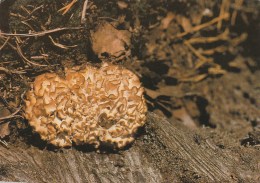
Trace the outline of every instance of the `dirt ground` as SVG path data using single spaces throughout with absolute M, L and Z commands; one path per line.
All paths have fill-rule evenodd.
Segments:
M 65 0 L 16 0 L 7 0 L 0 4 L 0 140 L 0 145 L 8 147 L 14 151 L 18 149 L 31 149 L 44 150 L 53 149 L 35 135 L 22 115 L 23 96 L 36 76 L 46 72 L 54 72 L 62 76 L 66 67 L 81 66 L 87 64 L 98 66 L 101 62 L 106 61 L 121 65 L 131 70 L 138 75 L 145 88 L 147 104 L 150 111 L 165 117 L 174 124 L 183 126 L 193 133 L 196 141 L 210 142 L 220 149 L 227 149 L 238 154 L 240 162 L 249 165 L 251 161 L 257 161 L 258 167 L 247 167 L 257 175 L 251 180 L 260 180 L 260 59 L 259 51 L 260 43 L 260 19 L 259 15 L 260 5 L 259 1 L 227 0 L 220 1 L 206 0 L 191 1 L 185 0 L 168 1 L 164 0 L 156 1 L 149 0 L 119 1 L 109 1 L 101 0 L 89 1 L 84 15 L 84 1 L 78 1 L 66 12 L 59 10 L 70 2 Z M 164 182 L 205 182 L 194 175 L 183 175 L 185 171 L 185 162 L 176 160 L 174 156 L 162 159 L 167 152 L 153 141 L 152 130 L 146 125 L 138 134 L 138 138 L 133 148 L 140 147 L 144 153 L 149 154 L 148 159 L 162 174 Z M 0 179 L 9 175 L 0 165 Z M 93 149 L 89 153 L 96 153 Z

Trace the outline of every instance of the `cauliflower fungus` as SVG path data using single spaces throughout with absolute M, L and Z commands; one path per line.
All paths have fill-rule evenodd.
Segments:
M 70 69 L 67 70 L 65 80 L 54 73 L 48 73 L 37 76 L 32 86 L 31 90 L 27 92 L 25 103 L 25 116 L 34 130 L 40 134 L 41 138 L 56 146 L 60 147 L 71 146 L 73 142 L 78 145 L 81 144 L 93 144 L 97 148 L 102 143 L 110 144 L 116 148 L 121 148 L 135 140 L 133 136 L 137 128 L 145 124 L 147 108 L 143 94 L 144 90 L 137 76 L 128 70 L 111 64 L 104 63 L 99 69 L 91 66 L 86 66 L 85 70 L 77 71 Z

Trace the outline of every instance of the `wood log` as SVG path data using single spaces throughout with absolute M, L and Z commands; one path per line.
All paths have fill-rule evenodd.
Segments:
M 175 123 L 170 122 L 163 118 L 149 112 L 147 123 L 134 144 L 126 149 L 118 152 L 114 152 L 98 153 L 92 150 L 78 148 L 64 149 L 57 151 L 57 152 L 40 148 L 36 146 L 29 145 L 27 147 L 18 143 L 9 144 L 9 148 L 0 145 L 0 181 L 15 181 L 40 183 L 47 182 L 92 182 L 105 183 L 110 182 L 117 183 L 126 182 L 133 183 L 140 182 L 144 183 L 169 182 L 237 182 L 241 181 L 248 182 L 256 182 L 259 178 L 260 172 L 257 168 L 259 162 L 254 159 L 249 160 L 241 163 L 241 154 L 237 153 L 229 149 L 221 148 L 199 136 L 195 133 Z

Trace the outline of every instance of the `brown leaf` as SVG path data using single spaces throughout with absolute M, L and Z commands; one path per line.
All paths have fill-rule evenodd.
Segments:
M 197 127 L 197 126 L 195 122 L 188 113 L 186 109 L 182 107 L 183 108 L 177 109 L 172 111 L 174 117 L 182 121 L 184 125 L 192 129 L 198 128 Z
M 7 122 L 0 125 L 0 138 L 4 138 L 4 137 L 9 135 L 10 134 L 10 130 L 9 125 L 10 122 Z
M 112 57 L 118 58 L 130 55 L 130 49 L 126 49 L 130 47 L 130 42 L 131 34 L 129 31 L 125 30 L 118 30 L 112 25 L 110 23 L 104 22 L 97 27 L 96 31 L 91 31 L 91 34 L 92 48 L 95 54 L 97 54 L 100 59 L 102 59 L 106 57 L 106 55 Z
M 118 1 L 117 4 L 120 9 L 125 9 L 129 6 L 128 5 L 126 2 L 122 1 Z
M 181 25 L 185 32 L 190 32 L 188 31 L 192 30 L 192 26 L 190 20 L 187 18 L 183 16 L 182 15 L 181 21 Z
M 153 90 L 152 90 L 145 88 L 145 91 L 147 95 L 154 99 L 161 95 L 163 95 L 157 91 Z
M 166 17 L 161 20 L 161 24 L 160 27 L 162 30 L 167 29 L 172 20 L 175 18 L 175 14 L 171 12 L 167 13 Z
M 209 75 L 207 74 L 202 74 L 198 75 L 192 76 L 186 78 L 185 76 L 185 78 L 181 78 L 180 81 L 185 82 L 198 82 L 204 79 Z
M 9 123 L 10 122 L 5 122 L 7 123 L 0 124 L 0 138 L 4 138 L 6 136 L 10 134 Z M 3 117 L 7 116 L 11 114 L 9 110 L 5 108 L 0 106 L 0 117 Z
M 220 74 L 221 75 L 226 73 L 227 72 L 220 67 L 222 66 L 217 65 L 216 66 L 208 69 L 209 74 L 218 75 Z

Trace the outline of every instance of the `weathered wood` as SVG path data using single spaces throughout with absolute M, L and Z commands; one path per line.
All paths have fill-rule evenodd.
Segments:
M 154 130 L 152 130 L 159 142 L 163 144 L 167 149 L 172 150 L 176 153 L 178 153 L 174 156 L 185 161 L 185 172 L 191 171 L 195 173 L 197 178 L 202 178 L 204 182 L 236 182 L 240 180 L 248 182 L 258 182 L 260 179 L 260 170 L 259 165 L 260 161 L 256 159 L 251 159 L 251 161 L 246 162 L 242 162 L 240 157 L 244 152 L 242 147 L 238 146 L 239 151 L 233 151 L 229 149 L 224 149 L 217 146 L 209 140 L 203 138 L 196 143 L 196 134 L 187 129 L 182 128 L 176 128 L 176 126 L 172 124 L 168 121 L 152 113 L 149 116 L 149 121 L 148 126 Z M 251 167 L 255 167 L 256 169 L 248 169 L 249 165 Z
M 145 183 L 164 182 L 196 181 L 203 182 L 236 182 L 241 180 L 254 182 L 260 174 L 257 170 L 247 170 L 245 165 L 241 165 L 236 154 L 227 149 L 221 149 L 209 142 L 203 141 L 196 143 L 192 132 L 184 128 L 176 126 L 165 119 L 149 112 L 146 128 L 146 134 L 142 134 L 134 145 L 128 149 L 115 153 L 109 153 L 103 154 L 92 151 L 93 152 L 80 151 L 76 149 L 67 149 L 57 152 L 46 150 L 42 150 L 36 147 L 32 146 L 28 148 L 18 147 L 11 144 L 9 149 L 0 145 L 0 181 L 7 181 L 44 182 L 99 182 L 103 183 L 112 182 L 128 182 L 132 183 L 139 182 Z M 252 168 L 255 165 L 251 164 Z M 247 162 L 252 163 L 253 161 Z
M 122 154 L 99 154 L 95 152 L 81 152 L 74 149 L 69 150 L 65 150 L 62 152 L 52 152 L 45 150 L 40 150 L 34 147 L 29 149 L 15 148 L 5 149 L 0 146 L 0 180 L 5 181 L 20 181 L 36 183 L 37 182 L 62 182 L 70 183 L 75 182 L 79 183 L 92 182 L 96 182 L 100 183 L 111 182 L 119 183 L 124 182 L 161 182 L 162 178 L 158 170 L 155 170 L 142 154 L 138 152 L 138 148 L 133 147 L 129 150 L 122 152 Z M 1 168 L 5 175 L 1 175 Z

